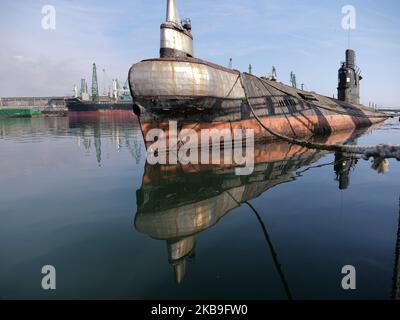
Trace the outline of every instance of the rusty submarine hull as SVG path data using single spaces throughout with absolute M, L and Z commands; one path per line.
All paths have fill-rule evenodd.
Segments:
M 160 58 L 144 60 L 133 65 L 129 72 L 129 82 L 134 104 L 133 111 L 138 116 L 145 141 L 148 132 L 153 129 L 166 129 L 171 121 L 176 121 L 178 130 L 190 129 L 198 131 L 205 129 L 233 130 L 238 129 L 253 129 L 256 142 L 273 140 L 274 136 L 264 130 L 256 119 L 255 114 L 261 119 L 263 125 L 281 134 L 291 137 L 305 137 L 321 134 L 327 134 L 343 130 L 367 127 L 381 122 L 387 119 L 386 115 L 360 104 L 359 93 L 360 82 L 362 78 L 355 62 L 355 52 L 349 48 L 346 52 L 346 60 L 339 70 L 338 99 L 332 98 L 286 85 L 277 81 L 275 77 L 257 77 L 249 73 L 245 73 L 198 59 L 194 57 L 192 28 L 190 20 L 180 20 L 175 0 L 167 0 L 167 20 L 161 26 Z

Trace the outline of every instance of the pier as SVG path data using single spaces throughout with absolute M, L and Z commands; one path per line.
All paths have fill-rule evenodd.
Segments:
M 66 116 L 68 112 L 66 101 L 69 97 L 14 97 L 10 98 L 0 98 L 0 118 L 9 117 L 18 117 L 47 116 L 45 117 L 54 116 L 60 116 L 58 117 Z
M 389 109 L 378 109 L 378 111 L 387 113 L 394 116 L 399 116 L 400 114 L 400 108 L 393 108 Z
M 24 108 L 29 107 L 34 107 L 39 109 L 45 109 L 49 107 L 54 107 L 61 108 L 65 107 L 65 100 L 73 97 L 56 97 L 12 97 L 0 98 L 0 107 Z

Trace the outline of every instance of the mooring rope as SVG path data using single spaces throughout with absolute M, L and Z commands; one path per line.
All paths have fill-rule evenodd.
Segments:
M 243 89 L 246 101 L 255 119 L 261 127 L 273 136 L 281 140 L 307 148 L 328 151 L 349 153 L 362 155 L 364 159 L 368 160 L 371 156 L 375 159 L 382 159 L 394 158 L 400 161 L 400 145 L 391 145 L 383 144 L 371 146 L 352 146 L 340 144 L 327 144 L 312 142 L 287 136 L 279 133 L 265 125 L 256 113 L 253 108 L 248 96 L 244 82 L 242 73 L 240 73 L 240 82 Z
M 245 201 L 242 203 L 235 198 L 228 190 L 227 193 L 233 200 L 238 206 L 242 206 L 243 203 L 247 205 L 252 211 L 255 215 L 261 227 L 266 241 L 270 250 L 274 265 L 278 273 L 286 294 L 289 300 L 294 300 L 286 278 L 282 268 L 282 266 L 278 259 L 278 256 L 268 232 L 265 224 L 261 216 L 251 203 L 249 201 Z

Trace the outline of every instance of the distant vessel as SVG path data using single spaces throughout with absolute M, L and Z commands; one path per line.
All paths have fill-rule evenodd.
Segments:
M 34 109 L 35 108 L 31 108 L 9 107 L 1 107 L 0 110 L 0 118 L 30 118 L 37 117 L 41 115 L 41 112 Z
M 116 102 L 111 99 L 107 97 L 102 97 L 96 102 L 88 101 L 84 101 L 79 98 L 72 98 L 66 100 L 66 105 L 69 111 L 90 111 L 123 110 L 132 110 L 132 106 L 133 104 L 132 100 L 129 100 Z
M 271 134 L 262 129 L 254 114 L 262 121 L 263 125 L 281 134 L 292 137 L 302 137 L 335 132 L 342 130 L 369 126 L 387 119 L 386 115 L 360 104 L 359 91 L 361 76 L 355 62 L 355 52 L 349 48 L 346 52 L 346 59 L 339 71 L 338 100 L 312 92 L 297 89 L 295 81 L 289 86 L 276 81 L 276 77 L 257 77 L 249 73 L 245 73 L 194 58 L 192 29 L 190 20 L 180 20 L 175 0 L 167 0 L 167 20 L 161 26 L 160 58 L 145 60 L 133 65 L 129 73 L 129 83 L 134 105 L 134 112 L 139 117 L 144 137 L 152 128 L 167 128 L 170 120 L 177 121 L 179 130 L 188 129 L 196 130 L 217 128 L 222 129 L 254 129 L 256 140 L 275 139 Z
M 126 81 L 124 86 L 121 88 L 117 79 L 112 79 L 112 90 L 110 89 L 107 95 L 100 96 L 99 93 L 97 77 L 97 68 L 94 62 L 93 68 L 91 97 L 89 94 L 86 79 L 81 79 L 81 86 L 79 94 L 76 85 L 74 88 L 74 98 L 66 99 L 66 106 L 69 111 L 89 111 L 122 110 L 131 110 L 133 103 L 128 86 L 128 81 Z M 103 70 L 104 74 L 105 70 Z

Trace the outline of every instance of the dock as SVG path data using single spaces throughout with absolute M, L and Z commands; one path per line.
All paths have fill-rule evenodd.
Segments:
M 65 107 L 66 105 L 65 101 L 73 97 L 57 97 L 54 96 L 50 97 L 3 97 L 5 98 L 0 97 L 0 107 L 8 108 L 7 107 L 17 108 L 21 108 L 34 107 L 40 109 L 38 110 L 44 109 L 50 107 Z
M 0 118 L 8 118 L 31 117 L 43 116 L 48 117 L 54 117 L 67 116 L 68 112 L 66 105 L 66 100 L 71 97 L 10 97 L 8 98 L 0 98 Z
M 384 112 L 394 116 L 400 116 L 400 108 L 386 108 L 384 109 L 379 109 L 376 111 Z

